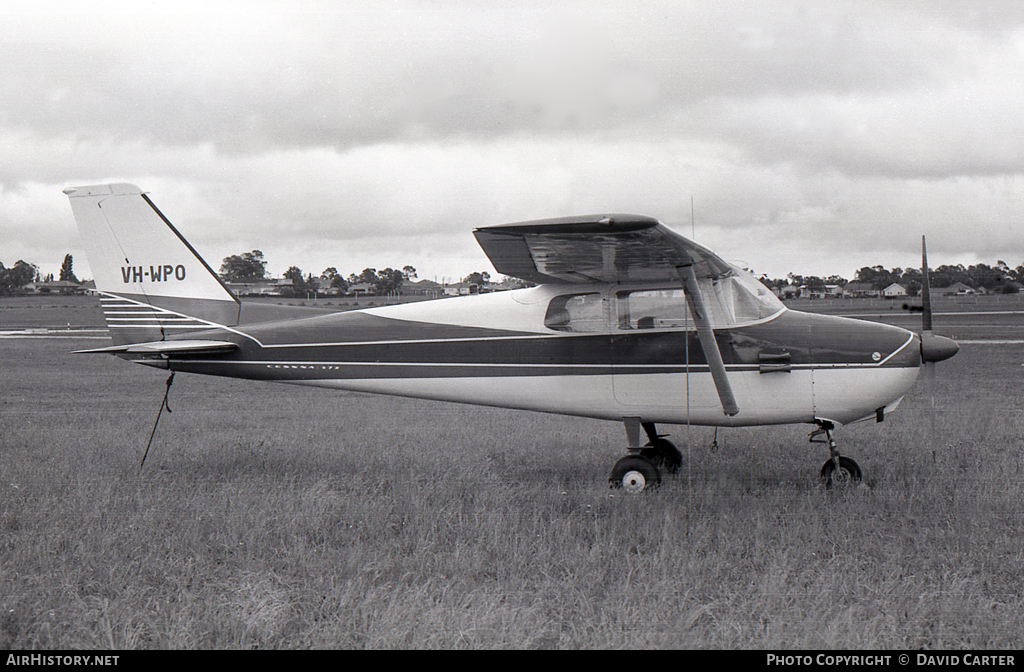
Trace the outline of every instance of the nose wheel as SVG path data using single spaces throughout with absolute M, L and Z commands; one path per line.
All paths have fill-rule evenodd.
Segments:
M 834 487 L 841 488 L 854 486 L 862 480 L 862 473 L 860 467 L 853 459 L 841 456 L 838 460 L 839 463 L 837 468 L 834 460 L 830 459 L 823 464 L 820 474 L 821 480 L 827 489 Z
M 821 482 L 827 489 L 852 487 L 858 485 L 862 479 L 862 472 L 858 464 L 851 458 L 840 455 L 836 444 L 832 436 L 833 424 L 828 422 L 819 422 L 819 428 L 811 433 L 810 442 L 815 443 L 827 443 L 830 453 L 830 459 L 823 464 L 820 473 Z M 818 439 L 822 435 L 824 433 L 825 439 Z

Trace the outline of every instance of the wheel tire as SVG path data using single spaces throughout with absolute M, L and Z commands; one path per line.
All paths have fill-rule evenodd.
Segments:
M 861 482 L 862 478 L 862 472 L 858 464 L 853 459 L 842 456 L 839 459 L 839 469 L 837 473 L 834 462 L 830 459 L 825 462 L 821 469 L 820 476 L 822 482 L 826 488 L 831 488 L 834 486 L 840 488 L 855 486 Z
M 649 442 L 640 450 L 640 456 L 650 460 L 656 467 L 663 468 L 668 474 L 673 474 L 677 473 L 682 463 L 682 454 L 672 442 L 663 438 L 658 438 L 657 443 Z
M 609 478 L 609 483 L 612 488 L 621 488 L 632 494 L 639 494 L 645 491 L 657 488 L 660 484 L 661 478 L 658 469 L 651 461 L 644 457 L 631 455 L 619 459 L 614 465 Z

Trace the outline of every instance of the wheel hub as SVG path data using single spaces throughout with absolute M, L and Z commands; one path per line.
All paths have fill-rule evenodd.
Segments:
M 647 482 L 645 477 L 640 471 L 631 470 L 622 476 L 622 488 L 631 494 L 639 494 L 646 488 Z

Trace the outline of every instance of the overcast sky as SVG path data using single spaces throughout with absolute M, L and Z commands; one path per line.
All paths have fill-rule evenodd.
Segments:
M 225 256 L 260 248 L 275 276 L 293 264 L 314 275 L 333 265 L 344 275 L 368 268 L 415 266 L 421 278 L 443 279 L 492 268 L 471 235 L 474 227 L 573 214 L 623 212 L 650 215 L 759 274 L 852 275 L 863 265 L 920 266 L 920 235 L 927 234 L 931 263 L 1024 263 L 1024 3 L 967 1 L 649 2 L 255 2 L 37 2 L 0 5 L 0 262 L 29 261 L 56 275 L 65 253 L 73 253 L 78 277 L 91 277 L 63 187 L 125 180 L 140 186 L 215 269 Z

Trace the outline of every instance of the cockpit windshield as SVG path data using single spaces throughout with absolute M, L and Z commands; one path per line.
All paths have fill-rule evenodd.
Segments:
M 746 271 L 733 267 L 733 273 L 720 278 L 699 280 L 705 303 L 708 307 L 709 312 L 715 313 L 717 309 L 720 314 L 712 316 L 716 326 L 722 326 L 742 324 L 767 318 L 784 309 L 784 305 L 767 287 Z M 717 301 L 717 306 L 712 305 Z

